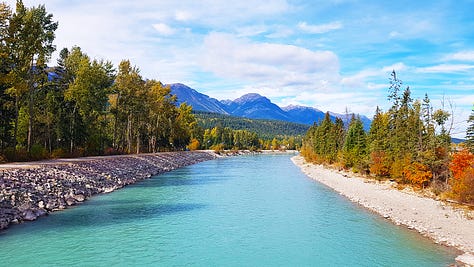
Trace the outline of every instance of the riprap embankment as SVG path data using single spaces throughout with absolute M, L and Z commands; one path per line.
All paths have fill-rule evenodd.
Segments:
M 2 168 L 0 164 L 0 229 L 6 228 L 13 223 L 20 223 L 24 221 L 30 221 L 54 211 L 64 209 L 70 206 L 83 201 L 96 194 L 112 192 L 117 189 L 158 174 L 203 161 L 214 159 L 216 155 L 211 152 L 171 152 L 167 153 L 99 157 L 38 163 L 34 163 L 30 166 L 24 164 L 17 167 Z

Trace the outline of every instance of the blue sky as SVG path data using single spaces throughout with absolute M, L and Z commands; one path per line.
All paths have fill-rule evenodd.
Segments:
M 422 98 L 427 92 L 435 108 L 443 107 L 453 114 L 453 136 L 464 137 L 466 125 L 474 100 L 474 1 L 367 1 L 345 0 L 311 1 L 270 0 L 262 1 L 220 1 L 206 0 L 198 1 L 152 0 L 134 1 L 23 0 L 26 6 L 43 4 L 59 23 L 55 42 L 58 48 L 79 46 L 92 57 L 110 60 L 117 64 L 123 59 L 129 59 L 140 68 L 143 76 L 169 83 L 181 82 L 217 99 L 234 99 L 245 93 L 255 92 L 266 96 L 281 106 L 292 104 L 312 106 L 322 110 L 343 113 L 346 109 L 372 117 L 377 105 L 386 110 L 389 105 L 386 99 L 390 71 L 395 70 L 404 84 L 410 86 L 414 98 Z M 7 0 L 8 5 L 14 7 L 15 1 Z

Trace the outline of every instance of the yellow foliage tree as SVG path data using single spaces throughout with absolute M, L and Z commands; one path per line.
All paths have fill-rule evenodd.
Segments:
M 189 150 L 194 151 L 194 150 L 198 150 L 200 147 L 200 142 L 195 138 L 193 138 L 188 146 Z

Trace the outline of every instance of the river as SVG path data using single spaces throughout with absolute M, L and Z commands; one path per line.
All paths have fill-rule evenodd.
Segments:
M 35 222 L 16 225 L 0 233 L 0 266 L 446 266 L 454 261 L 456 250 L 434 244 L 429 240 L 410 230 L 394 225 L 349 201 L 330 189 L 306 177 L 290 160 L 291 155 L 258 155 L 217 159 L 182 168 L 135 184 L 110 194 L 97 196 L 76 207 L 41 218 Z

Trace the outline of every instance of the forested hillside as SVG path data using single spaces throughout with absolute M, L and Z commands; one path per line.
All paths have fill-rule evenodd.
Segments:
M 470 126 L 466 137 L 467 141 L 465 145 L 455 146 L 451 143 L 451 139 L 447 122 L 451 115 L 448 111 L 441 109 L 434 110 L 427 94 L 423 100 L 412 100 L 410 87 L 402 88 L 402 82 L 393 70 L 391 77 L 388 98 L 391 102 L 390 110 L 382 111 L 377 107 L 369 133 L 364 131 L 362 123 L 359 118 L 354 116 L 347 129 L 339 118 L 334 124 L 327 114 L 323 122 L 310 128 L 304 139 L 302 153 L 307 160 L 320 163 L 333 164 L 339 167 L 367 174 L 380 179 L 392 179 L 403 184 L 410 184 L 419 188 L 431 187 L 435 193 L 439 194 L 445 192 L 462 201 L 474 203 L 474 148 L 472 140 L 474 140 L 474 111 L 469 120 Z
M 246 130 L 257 133 L 261 138 L 268 139 L 272 139 L 279 136 L 303 136 L 309 128 L 310 126 L 307 125 L 281 121 L 257 119 L 251 119 L 226 115 L 223 114 L 194 111 L 198 125 L 206 129 L 216 127 L 216 126 L 227 127 L 237 130 Z

